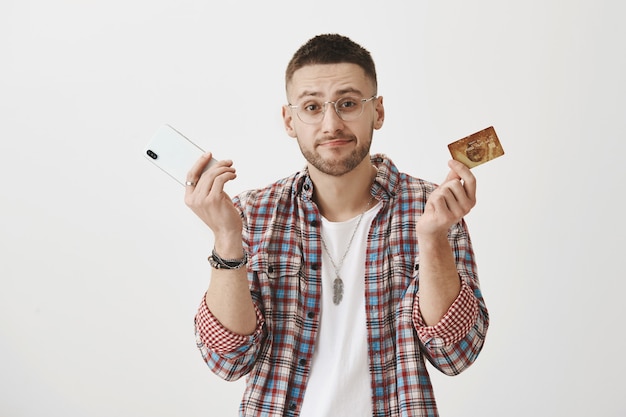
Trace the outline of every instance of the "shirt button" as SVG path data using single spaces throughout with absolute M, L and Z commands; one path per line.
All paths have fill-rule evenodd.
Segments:
M 294 403 L 290 403 L 289 408 L 292 412 L 293 411 L 296 409 L 296 404 Z
M 312 220 L 310 224 L 313 227 L 317 227 L 319 224 L 320 223 L 316 220 Z
M 320 267 L 318 263 L 313 263 L 311 266 L 311 268 L 315 271 L 317 271 Z
M 304 190 L 307 191 L 311 188 L 310 187 L 309 184 L 304 184 L 303 187 Z
M 305 366 L 306 364 L 306 359 L 300 359 L 299 361 L 299 365 L 301 366 Z
M 274 268 L 273 266 L 269 266 L 268 269 L 268 273 L 272 273 L 274 272 Z
M 309 312 L 308 311 L 307 316 L 309 319 L 313 319 L 315 316 L 314 312 Z

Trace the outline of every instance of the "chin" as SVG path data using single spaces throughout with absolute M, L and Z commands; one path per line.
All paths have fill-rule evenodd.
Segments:
M 343 158 L 334 158 L 326 159 L 319 156 L 317 158 L 307 159 L 316 169 L 325 174 L 335 176 L 343 176 L 358 167 L 365 157 L 369 157 L 369 151 L 364 155 L 355 150 L 349 155 Z

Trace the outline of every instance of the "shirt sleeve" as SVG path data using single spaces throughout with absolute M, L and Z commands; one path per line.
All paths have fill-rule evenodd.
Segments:
M 413 320 L 419 337 L 426 347 L 435 348 L 454 345 L 464 339 L 477 320 L 479 312 L 478 302 L 474 296 L 470 287 L 466 284 L 462 282 L 461 291 L 446 313 L 438 323 L 432 326 L 426 325 L 420 312 L 419 303 L 419 292 L 416 296 L 413 311 Z
M 211 312 L 206 304 L 205 297 L 203 299 L 198 309 L 195 319 L 196 334 L 197 344 L 200 349 L 206 348 L 216 354 L 222 356 L 237 356 L 237 352 L 243 352 L 257 340 L 261 335 L 264 322 L 264 319 L 256 304 L 254 306 L 257 318 L 257 327 L 255 331 L 252 335 L 242 335 L 232 332 L 222 325 L 219 321 Z

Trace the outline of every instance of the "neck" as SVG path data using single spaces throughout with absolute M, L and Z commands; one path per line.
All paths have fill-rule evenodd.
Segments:
M 371 194 L 371 187 L 376 175 L 376 169 L 371 163 L 369 155 L 353 170 L 341 176 L 334 176 L 322 173 L 309 166 L 309 172 L 315 187 L 314 198 L 322 215 L 330 221 L 345 221 L 362 213 L 374 204 Z

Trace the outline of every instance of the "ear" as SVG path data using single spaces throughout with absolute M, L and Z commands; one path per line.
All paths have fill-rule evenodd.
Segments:
M 379 129 L 383 126 L 385 111 L 384 112 L 383 98 L 382 96 L 378 96 L 376 100 L 376 105 L 375 109 L 376 115 L 376 119 L 374 123 L 374 129 Z
M 282 110 L 282 114 L 284 126 L 287 133 L 290 137 L 295 138 L 297 137 L 293 116 L 293 110 L 286 105 L 283 105 Z

